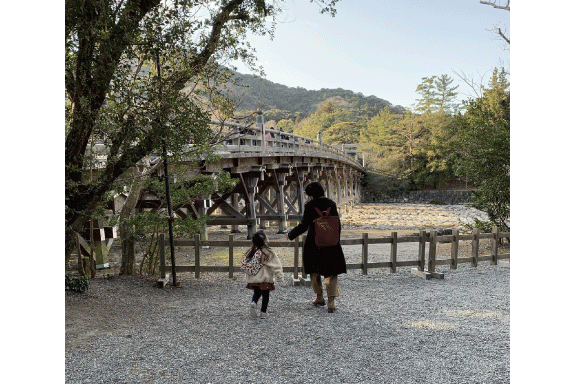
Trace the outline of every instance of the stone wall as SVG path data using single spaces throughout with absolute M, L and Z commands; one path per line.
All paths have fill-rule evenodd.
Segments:
M 382 198 L 376 198 L 368 196 L 363 196 L 362 202 L 397 203 L 415 203 L 426 204 L 433 200 L 437 200 L 451 205 L 458 204 L 465 204 L 469 202 L 468 197 L 468 192 L 464 190 L 420 190 L 416 191 L 410 191 L 398 197 Z

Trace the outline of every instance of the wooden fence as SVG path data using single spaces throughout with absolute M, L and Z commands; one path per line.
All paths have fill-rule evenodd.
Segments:
M 361 245 L 362 249 L 361 255 L 362 263 L 347 264 L 347 269 L 361 269 L 363 274 L 367 274 L 369 268 L 389 268 L 391 273 L 395 273 L 398 267 L 417 267 L 412 271 L 427 279 L 431 277 L 443 278 L 442 274 L 436 272 L 436 265 L 450 265 L 450 269 L 457 269 L 458 264 L 465 263 L 471 263 L 472 267 L 477 267 L 480 261 L 490 261 L 490 265 L 497 265 L 499 260 L 510 258 L 510 254 L 498 254 L 498 244 L 500 239 L 510 237 L 510 232 L 501 232 L 496 228 L 490 233 L 480 233 L 479 229 L 474 230 L 472 234 L 460 234 L 458 230 L 449 235 L 438 236 L 437 231 L 420 231 L 417 236 L 404 236 L 398 237 L 397 232 L 392 232 L 390 236 L 375 238 L 369 238 L 367 233 L 363 233 L 361 239 L 341 239 L 341 245 Z M 182 246 L 195 247 L 195 261 L 193 266 L 175 266 L 175 272 L 194 272 L 196 278 L 200 277 L 200 272 L 227 272 L 231 279 L 234 272 L 240 272 L 240 265 L 234 265 L 234 247 L 241 247 L 245 250 L 253 244 L 248 240 L 234 240 L 230 233 L 228 240 L 213 241 L 201 240 L 198 233 L 193 240 L 174 240 L 174 246 Z M 280 247 L 293 248 L 294 256 L 294 262 L 292 266 L 283 266 L 284 272 L 292 272 L 295 281 L 301 273 L 302 278 L 307 278 L 299 262 L 301 249 L 305 240 L 305 236 L 292 241 L 274 241 L 269 243 L 272 248 Z M 213 247 L 227 247 L 229 251 L 229 260 L 227 266 L 200 266 L 200 259 L 201 249 L 206 246 Z M 390 261 L 382 262 L 368 262 L 369 244 L 390 244 Z M 397 261 L 398 243 L 419 243 L 417 259 Z M 167 272 L 173 267 L 167 265 L 165 252 L 167 244 L 163 233 L 160 237 L 160 282 L 167 282 Z M 441 242 L 451 242 L 450 259 L 436 259 L 437 244 Z M 480 239 L 491 239 L 491 255 L 479 255 Z M 459 242 L 471 240 L 471 254 L 467 257 L 459 256 Z M 426 243 L 429 243 L 428 259 L 426 264 Z

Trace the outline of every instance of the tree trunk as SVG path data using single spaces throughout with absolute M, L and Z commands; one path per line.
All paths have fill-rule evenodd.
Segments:
M 134 244 L 133 231 L 125 224 L 121 222 L 119 229 L 119 232 L 122 243 L 122 253 L 121 260 L 120 275 L 134 275 Z M 121 210 L 120 216 L 122 220 L 130 217 L 137 204 L 141 193 L 142 187 L 142 183 L 135 183 L 132 187 L 132 189 L 126 201 Z
M 120 222 L 119 232 L 122 243 L 122 253 L 121 260 L 120 275 L 133 275 L 135 262 L 134 241 L 132 228 L 127 227 L 122 221 L 131 216 L 137 204 L 141 194 L 142 188 L 142 182 L 134 182 L 130 193 L 125 203 L 122 207 L 120 216 L 121 224 Z M 162 165 L 162 161 L 158 161 L 157 163 L 141 172 L 140 179 L 142 180 L 148 176 Z

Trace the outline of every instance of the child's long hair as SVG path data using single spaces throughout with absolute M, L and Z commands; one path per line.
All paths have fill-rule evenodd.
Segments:
M 252 241 L 253 245 L 252 246 L 246 253 L 246 258 L 251 259 L 257 251 L 262 249 L 263 248 L 269 248 L 265 241 L 267 237 L 265 233 L 262 231 L 257 231 L 252 237 Z

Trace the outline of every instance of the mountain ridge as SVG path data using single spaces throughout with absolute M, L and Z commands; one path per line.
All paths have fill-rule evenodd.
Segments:
M 300 113 L 301 117 L 307 117 L 315 112 L 317 105 L 330 98 L 339 96 L 355 108 L 362 109 L 370 109 L 375 113 L 387 106 L 394 113 L 402 113 L 405 108 L 400 105 L 394 105 L 387 100 L 372 95 L 366 96 L 361 93 L 341 88 L 323 88 L 319 90 L 311 90 L 301 87 L 291 87 L 249 74 L 244 74 L 234 71 L 232 77 L 248 88 L 245 89 L 238 87 L 244 98 L 240 108 L 246 110 L 253 110 L 260 109 L 264 111 L 277 109 L 287 111 L 293 114 Z

